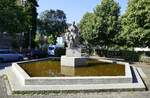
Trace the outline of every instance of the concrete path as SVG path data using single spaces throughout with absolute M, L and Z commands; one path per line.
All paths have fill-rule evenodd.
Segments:
M 0 98 L 150 98 L 150 91 L 137 91 L 121 92 L 97 92 L 81 93 L 54 93 L 47 95 L 39 95 L 32 93 L 34 94 L 26 95 L 7 95 L 6 88 L 3 77 L 0 77 Z M 150 88 L 150 64 L 140 63 L 135 63 L 130 65 L 133 65 L 131 66 L 141 67 L 145 74 L 146 74 L 147 78 L 144 78 L 145 81 L 148 87 L 149 90 Z M 1 70 L 0 72 L 1 74 Z

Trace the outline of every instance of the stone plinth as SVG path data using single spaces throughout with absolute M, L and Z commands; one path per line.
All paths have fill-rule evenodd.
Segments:
M 61 59 L 61 66 L 75 67 L 86 66 L 86 58 L 82 57 L 74 57 L 62 56 Z
M 66 51 L 66 56 L 69 57 L 81 57 L 82 56 L 81 53 L 81 48 L 67 48 Z

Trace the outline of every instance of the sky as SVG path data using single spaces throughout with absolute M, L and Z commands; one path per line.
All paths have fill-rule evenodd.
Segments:
M 73 23 L 71 22 L 76 21 L 76 23 L 80 22 L 80 21 L 85 13 L 88 12 L 92 12 L 94 8 L 95 8 L 97 4 L 100 4 L 101 0 L 39 0 L 38 3 L 39 5 L 38 10 L 39 16 L 40 14 L 40 13 L 46 10 L 55 9 L 53 10 L 59 9 L 64 11 L 67 17 L 67 22 L 69 23 Z M 129 0 L 114 0 L 118 2 L 121 8 L 121 13 L 122 15 L 125 11 L 127 7 L 127 1 Z

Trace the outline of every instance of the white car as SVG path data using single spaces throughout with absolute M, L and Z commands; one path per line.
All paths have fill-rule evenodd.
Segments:
M 48 50 L 48 55 L 50 56 L 54 56 L 55 54 L 56 45 L 49 45 Z
M 23 55 L 11 50 L 7 49 L 0 49 L 0 62 L 13 61 L 19 61 L 23 60 Z
M 55 55 L 55 50 L 59 48 L 63 48 L 63 46 L 57 45 L 49 45 L 48 50 L 48 55 L 51 56 L 55 56 L 56 54 Z

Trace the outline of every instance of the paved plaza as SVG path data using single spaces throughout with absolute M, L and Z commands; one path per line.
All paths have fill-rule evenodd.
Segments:
M 72 93 L 53 93 L 45 95 L 40 95 L 40 94 L 38 95 L 33 93 L 29 95 L 25 94 L 24 96 L 24 94 L 20 95 L 8 95 L 7 92 L 4 80 L 4 78 L 2 75 L 0 78 L 0 98 L 150 98 L 150 91 L 130 91 L 120 92 L 122 91 L 114 92 L 86 92 L 82 93 L 84 92 Z M 148 89 L 150 89 L 150 64 L 140 63 L 139 62 L 137 63 L 131 64 L 132 66 L 141 67 L 144 72 L 145 73 L 147 77 L 144 77 L 144 81 L 146 82 Z M 3 72 L 4 72 L 2 67 L 1 66 L 0 74 L 1 76 Z

